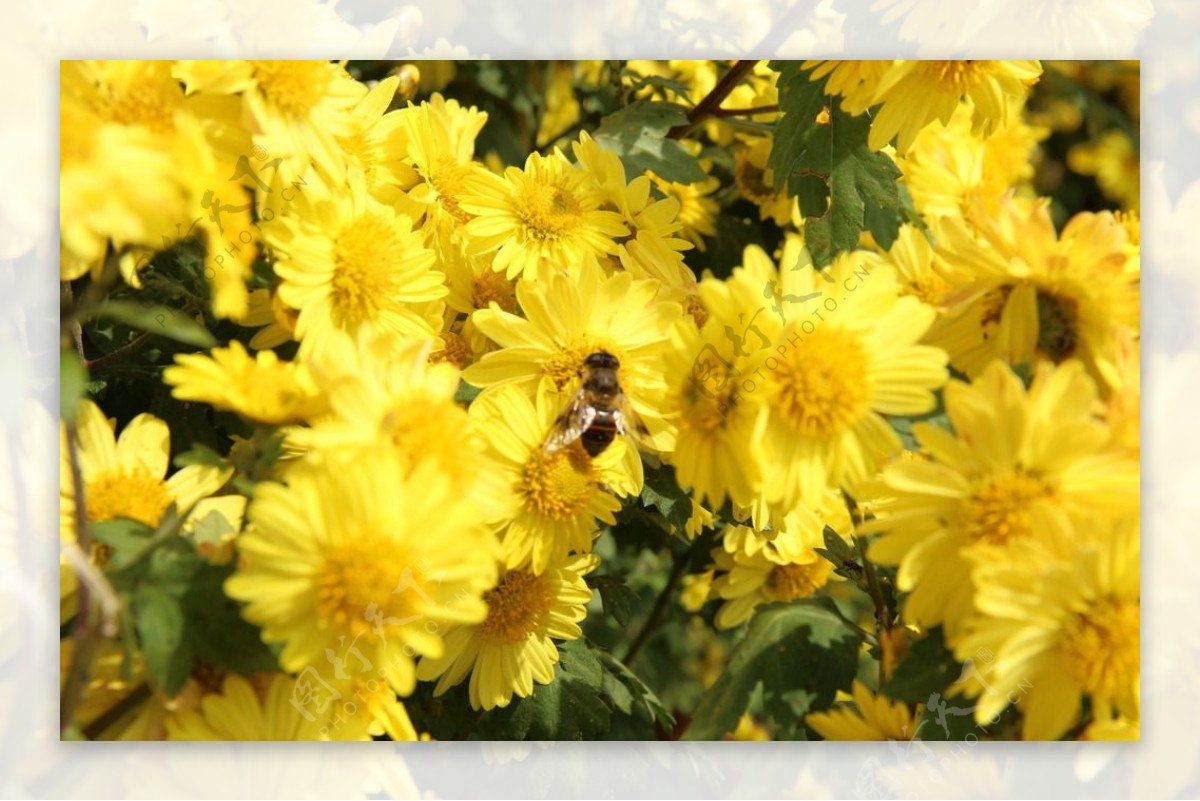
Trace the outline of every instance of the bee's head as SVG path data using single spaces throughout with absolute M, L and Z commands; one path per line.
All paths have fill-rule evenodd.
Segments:
M 587 356 L 584 361 L 584 366 L 590 368 L 599 368 L 616 369 L 620 366 L 619 361 L 616 357 L 606 351 L 600 350 Z

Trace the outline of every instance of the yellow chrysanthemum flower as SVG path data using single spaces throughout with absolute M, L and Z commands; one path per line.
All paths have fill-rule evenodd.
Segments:
M 829 75 L 825 88 L 827 93 L 838 95 L 842 98 L 841 107 L 848 113 L 856 116 L 865 113 L 867 109 L 876 103 L 876 96 L 880 82 L 895 62 L 888 60 L 831 60 L 829 61 L 807 61 L 802 64 L 802 69 L 812 71 L 809 77 L 813 82 Z
M 459 372 L 452 364 L 431 362 L 429 342 L 415 342 L 393 349 L 386 340 L 375 340 L 357 346 L 346 337 L 338 337 L 326 356 L 311 365 L 328 400 L 329 412 L 310 426 L 289 429 L 288 444 L 319 459 L 354 460 L 363 452 L 387 447 L 393 450 L 405 472 L 411 474 L 422 465 L 434 465 L 439 473 L 448 477 L 459 492 L 471 496 L 480 509 L 489 510 L 499 501 L 500 484 L 482 462 L 483 440 L 465 410 L 453 400 L 459 384 Z
M 707 251 L 706 237 L 714 237 L 716 233 L 715 222 L 719 209 L 718 203 L 712 196 L 720 186 L 720 179 L 710 176 L 701 181 L 689 184 L 683 184 L 666 181 L 653 174 L 652 180 L 656 188 L 666 197 L 673 199 L 679 203 L 677 218 L 681 226 L 679 235 L 690 242 L 700 251 Z
M 901 60 L 893 63 L 879 79 L 872 103 L 883 104 L 876 113 L 868 135 L 868 147 L 877 151 L 896 138 L 896 151 L 902 155 L 909 149 L 920 130 L 935 120 L 946 126 L 963 97 L 973 101 L 972 134 L 987 136 L 1007 120 L 1014 102 L 1024 99 L 1030 85 L 1036 82 L 1042 71 L 1038 61 L 999 61 L 977 60 L 953 61 L 921 61 Z
M 916 734 L 913 710 L 906 704 L 892 700 L 879 693 L 874 693 L 861 682 L 856 680 L 853 685 L 853 707 L 846 705 L 826 711 L 811 713 L 806 716 L 805 722 L 824 739 L 834 741 L 862 741 L 911 740 Z
M 1140 155 L 1138 147 L 1127 134 L 1119 130 L 1109 130 L 1093 141 L 1085 141 L 1072 146 L 1067 156 L 1067 163 L 1071 170 L 1082 175 L 1094 176 L 1105 196 L 1120 203 L 1123 209 L 1135 211 L 1140 210 Z
M 173 506 L 184 514 L 199 500 L 220 488 L 229 477 L 229 471 L 210 466 L 192 465 L 177 471 L 168 478 L 170 445 L 170 432 L 164 421 L 148 413 L 138 415 L 126 425 L 119 438 L 115 436 L 114 425 L 91 400 L 82 400 L 77 411 L 79 468 L 82 474 L 87 518 L 92 523 L 128 518 L 152 527 L 157 526 L 165 512 Z M 60 518 L 62 535 L 74 541 L 76 500 L 64 425 L 61 435 L 60 460 Z
M 126 667 L 126 652 L 122 643 L 115 639 L 101 639 L 92 659 L 80 701 L 74 711 L 73 724 L 85 731 L 106 716 L 111 716 L 116 707 L 141 688 L 146 681 L 143 655 L 138 651 L 132 651 Z M 118 739 L 139 715 L 141 705 L 135 704 L 124 713 L 109 721 L 92 739 L 107 740 Z M 75 655 L 76 640 L 72 638 L 60 639 L 60 690 L 65 681 Z
M 186 514 L 202 499 L 219 489 L 229 479 L 231 471 L 203 465 L 188 465 L 167 478 L 170 451 L 169 430 L 165 422 L 149 414 L 140 414 L 128 423 L 118 439 L 114 432 L 114 422 L 107 419 L 94 402 L 84 399 L 77 408 L 78 458 L 83 485 L 86 516 L 91 524 L 125 517 L 155 528 L 169 508 L 175 507 L 181 514 Z M 76 495 L 68 444 L 68 434 L 64 423 L 60 430 L 60 537 L 62 543 L 76 544 Z M 75 612 L 76 577 L 65 556 L 60 556 L 60 609 L 64 619 Z M 93 540 L 90 560 L 101 568 L 108 562 L 109 548 Z
M 1015 699 L 1024 713 L 1022 736 L 1030 740 L 1057 740 L 1080 719 L 1082 697 L 1088 697 L 1096 721 L 1109 721 L 1118 716 L 1135 722 L 1140 716 L 1140 530 L 1135 516 L 1098 532 L 1071 560 L 1049 564 L 1032 558 L 1018 558 L 1002 563 L 981 565 L 976 568 L 978 614 L 968 624 L 969 631 L 954 649 L 958 660 L 977 660 L 967 691 L 979 696 L 975 720 L 989 722 Z M 977 655 L 982 651 L 995 657 L 980 665 Z
M 214 348 L 210 354 L 177 354 L 175 360 L 176 364 L 163 371 L 163 382 L 173 387 L 172 395 L 179 400 L 205 402 L 217 408 L 232 411 L 257 423 L 277 426 L 302 422 L 321 414 L 327 405 L 305 364 L 297 362 L 281 362 L 272 350 L 260 351 L 252 358 L 238 340 L 231 340 L 228 348 Z
M 479 510 L 458 495 L 447 477 L 429 468 L 410 475 L 394 450 L 364 451 L 353 462 L 299 463 L 287 472 L 287 484 L 265 483 L 258 485 L 249 513 L 253 527 L 239 538 L 240 568 L 224 585 L 229 596 L 245 602 L 243 617 L 261 627 L 264 641 L 283 644 L 279 664 L 290 673 L 325 663 L 325 653 L 342 654 L 353 646 L 394 691 L 406 696 L 415 687 L 414 656 L 443 654 L 442 628 L 453 623 L 476 623 L 487 615 L 481 594 L 495 583 L 498 550 L 493 537 L 481 526 Z
M 463 209 L 461 202 L 468 194 L 468 178 L 484 170 L 473 160 L 476 139 L 487 120 L 487 114 L 474 107 L 465 107 L 454 100 L 435 93 L 430 99 L 400 112 L 406 138 L 407 159 L 420 180 L 407 191 L 408 198 L 424 211 L 424 227 L 444 259 L 458 248 L 462 228 L 471 216 Z
M 780 226 L 793 225 L 799 228 L 801 223 L 798 201 L 784 189 L 776 190 L 774 186 L 774 171 L 766 167 L 773 140 L 769 137 L 755 137 L 752 142 L 734 152 L 734 176 L 736 185 L 744 198 L 759 207 L 759 219 L 764 220 L 770 219 Z
M 673 289 L 692 288 L 695 284 L 695 274 L 685 265 L 681 251 L 692 249 L 692 244 L 676 235 L 683 229 L 678 217 L 680 203 L 672 198 L 654 199 L 651 195 L 652 182 L 648 175 L 635 176 L 627 185 L 624 167 L 616 154 L 603 148 L 584 131 L 573 148 L 580 165 L 595 177 L 607 204 L 620 212 L 631 234 L 617 245 L 617 256 L 621 265 L 637 278 L 653 278 Z
M 895 269 L 900 285 L 900 291 L 904 294 L 911 295 L 931 307 L 938 308 L 953 285 L 944 277 L 945 268 L 936 256 L 933 244 L 922 230 L 911 224 L 905 224 L 899 228 L 896 239 L 888 251 L 877 256 L 873 254 L 864 257 L 869 268 L 875 264 L 887 264 Z
M 563 133 L 569 131 L 579 118 L 581 107 L 574 91 L 575 75 L 575 66 L 570 62 L 550 62 L 545 65 L 545 109 L 540 118 L 536 139 L 537 147 L 542 148 L 557 143 Z
M 301 355 L 320 352 L 340 330 L 356 337 L 379 335 L 396 340 L 434 337 L 440 328 L 442 305 L 436 302 L 446 294 L 444 274 L 434 269 L 435 255 L 424 243 L 422 232 L 413 230 L 411 218 L 370 197 L 361 181 L 352 181 L 342 192 L 313 183 L 295 195 L 288 213 L 262 225 L 264 240 L 278 251 L 274 268 L 282 282 L 276 291 L 283 302 L 298 311 L 294 336 L 301 341 Z
M 197 706 L 168 713 L 165 720 L 168 739 L 191 741 L 286 741 L 371 740 L 362 716 L 345 718 L 343 709 L 349 705 L 339 698 L 331 701 L 319 714 L 295 701 L 305 679 L 284 674 L 262 675 L 247 678 L 229 673 L 224 680 L 220 691 L 204 694 Z M 416 740 L 415 733 L 401 704 L 389 693 L 407 726 L 395 727 L 396 734 L 410 734 L 393 739 Z M 351 699 L 355 708 L 365 706 L 361 696 Z
M 563 407 L 579 387 L 580 374 L 586 356 L 603 349 L 618 358 L 618 379 L 634 410 L 648 426 L 655 448 L 667 454 L 674 446 L 674 433 L 662 412 L 663 382 L 661 361 L 669 348 L 669 326 L 683 313 L 680 305 L 660 299 L 658 282 L 635 279 L 628 272 L 606 276 L 595 262 L 587 259 L 569 272 L 556 270 L 536 282 L 524 277 L 517 285 L 517 300 L 525 318 L 494 308 L 477 311 L 471 318 L 479 330 L 499 345 L 501 349 L 485 355 L 462 374 L 465 381 L 479 388 L 514 382 L 532 398 L 542 383 L 550 387 Z
M 277 291 L 269 289 L 255 289 L 249 293 L 246 314 L 235 320 L 240 326 L 259 328 L 250 340 L 249 347 L 256 350 L 268 350 L 293 341 L 298 312 L 283 303 Z
M 418 177 L 411 165 L 404 160 L 406 143 L 403 128 L 403 111 L 388 111 L 396 98 L 401 82 L 400 76 L 392 75 L 380 81 L 362 96 L 346 116 L 347 124 L 346 133 L 337 137 L 348 170 L 361 170 L 370 194 L 385 204 L 394 205 L 414 217 L 420 217 L 421 210 L 415 206 L 408 208 L 403 192 L 417 183 Z
M 351 117 L 352 108 L 367 94 L 367 87 L 350 77 L 343 67 L 328 61 L 289 61 L 281 60 L 237 61 L 181 61 L 175 64 L 172 74 L 184 84 L 188 94 L 241 96 L 245 114 L 255 125 L 254 141 L 273 156 L 288 160 L 291 174 L 300 174 L 311 159 L 330 179 L 345 174 L 345 156 L 338 139 L 351 137 L 356 132 Z
M 950 636 L 959 634 L 981 587 L 972 581 L 971 562 L 1007 558 L 1003 555 L 1032 547 L 1060 553 L 1064 544 L 1087 540 L 1097 514 L 1122 515 L 1138 509 L 1138 461 L 1109 447 L 1110 431 L 1095 417 L 1096 388 L 1078 361 L 1040 369 L 1028 391 L 1005 365 L 995 362 L 970 385 L 955 380 L 945 388 L 945 406 L 955 434 L 929 423 L 915 424 L 914 433 L 930 460 L 896 462 L 884 469 L 882 481 L 890 498 L 871 506 L 878 519 L 867 524 L 868 530 L 888 532 L 870 545 L 870 558 L 883 564 L 898 565 L 897 587 L 908 594 L 903 609 L 906 621 L 928 627 L 942 623 Z
M 599 521 L 612 526 L 621 504 L 613 494 L 627 495 L 641 490 L 641 463 L 637 451 L 620 438 L 594 459 L 585 452 L 578 441 L 560 451 L 546 452 L 543 446 L 561 409 L 548 392 L 541 392 L 534 403 L 516 387 L 508 385 L 484 392 L 471 405 L 470 414 L 488 442 L 488 467 L 508 490 L 506 498 L 484 510 L 489 520 L 499 526 L 506 566 L 513 569 L 528 565 L 533 573 L 540 574 L 552 563 L 562 563 L 570 553 L 590 553 Z
M 946 311 L 927 340 L 947 350 L 953 365 L 974 378 L 997 357 L 1013 365 L 1045 359 L 1055 363 L 1079 357 L 1105 389 L 1119 381 L 1114 363 L 1119 332 L 1138 325 L 1138 275 L 1130 272 L 1127 230 L 1109 213 L 1079 213 L 1058 234 L 1051 218 L 1048 199 L 1029 202 L 1009 199 L 993 214 L 985 210 L 970 215 L 971 224 L 957 217 L 942 218 L 936 228 L 938 253 L 948 268 L 946 276 L 956 287 L 945 300 Z
M 767 533 L 744 525 L 729 525 L 722 533 L 722 547 L 713 550 L 713 555 L 718 574 L 712 586 L 713 595 L 725 600 L 714 618 L 718 629 L 734 628 L 750 619 L 760 604 L 795 600 L 811 596 L 837 577 L 833 575 L 834 565 L 814 550 L 824 547 L 824 526 L 829 525 L 843 537 L 851 533 L 849 518 L 839 493 L 832 493 L 815 511 L 800 506 L 784 516 L 780 527 Z
M 842 254 L 824 272 L 813 269 L 805 249 L 794 247 L 784 253 L 779 272 L 762 250 L 748 248 L 745 268 L 770 298 L 778 313 L 763 315 L 777 333 L 759 347 L 763 356 L 762 367 L 739 381 L 736 402 L 766 405 L 769 413 L 764 439 L 766 450 L 767 500 L 781 510 L 792 509 L 798 502 L 818 503 L 828 487 L 849 489 L 873 476 L 886 458 L 900 451 L 900 440 L 883 415 L 920 415 L 934 408 L 933 391 L 946 382 L 945 351 L 918 343 L 934 320 L 935 311 L 911 296 L 899 296 L 895 271 L 884 265 L 871 268 L 861 252 Z
M 465 225 L 468 253 L 478 254 L 496 251 L 492 266 L 510 277 L 523 275 L 531 280 L 557 269 L 573 269 L 588 258 L 602 258 L 616 251 L 615 239 L 629 234 L 619 214 L 601 209 L 602 195 L 589 174 L 575 167 L 557 150 L 551 155 L 530 154 L 523 169 L 508 167 L 501 176 L 479 171 L 467 180 L 467 193 L 460 201 L 461 208 L 476 217 Z
M 1040 141 L 1048 135 L 1048 129 L 1031 126 L 1024 121 L 1019 108 L 1013 108 L 990 136 L 983 138 L 972 132 L 973 105 L 969 102 L 959 103 L 946 126 L 926 126 L 917 136 L 912 146 L 896 162 L 902 173 L 900 181 L 907 189 L 917 210 L 929 220 L 944 216 L 966 216 L 975 208 L 984 212 L 998 208 L 1004 195 L 1016 186 L 1024 187 L 1034 174 L 1033 156 Z
M 579 624 L 587 615 L 586 606 L 593 594 L 583 578 L 600 563 L 595 556 L 581 556 L 548 568 L 539 574 L 526 570 L 503 570 L 498 585 L 484 595 L 489 616 L 479 625 L 454 627 L 445 634 L 446 648 L 443 656 L 437 659 L 423 658 L 418 667 L 418 679 L 425 681 L 438 680 L 434 693 L 437 697 L 470 675 L 469 698 L 473 708 L 485 710 L 508 706 L 514 697 L 526 698 L 533 693 L 535 683 L 544 685 L 554 681 L 554 667 L 560 659 L 554 640 L 576 640 L 583 636 Z

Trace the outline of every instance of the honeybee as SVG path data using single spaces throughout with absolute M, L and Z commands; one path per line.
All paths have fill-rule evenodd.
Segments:
M 628 398 L 620 386 L 617 373 L 620 364 L 617 358 L 608 352 L 601 350 L 586 356 L 580 373 L 582 381 L 580 388 L 566 408 L 555 421 L 553 428 L 544 445 L 544 450 L 548 452 L 558 451 L 578 439 L 587 453 L 594 458 L 603 452 L 614 440 L 617 434 L 626 435 L 632 434 L 644 440 L 649 437 L 649 432 L 633 410 Z

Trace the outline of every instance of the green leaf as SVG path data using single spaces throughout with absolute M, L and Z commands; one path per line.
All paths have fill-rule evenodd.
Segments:
M 666 731 L 671 731 L 676 723 L 674 717 L 659 698 L 643 681 L 618 659 L 609 653 L 601 651 L 600 660 L 605 672 L 602 684 L 602 690 L 610 699 L 616 709 L 627 715 L 633 714 L 637 701 L 647 713 L 650 719 Z
M 836 574 L 862 585 L 865 579 L 862 566 L 858 563 L 858 554 L 855 548 L 844 540 L 832 527 L 826 525 L 823 532 L 825 547 L 813 549 L 819 554 L 834 565 Z
M 153 586 L 143 586 L 138 588 L 134 598 L 138 634 L 140 638 L 147 672 L 157 687 L 172 696 L 181 690 L 190 673 L 191 654 L 184 637 L 185 618 L 177 598 Z
M 97 315 L 139 330 L 165 337 L 186 344 L 201 348 L 211 348 L 217 345 L 217 341 L 205 327 L 194 319 L 178 310 L 164 306 L 144 304 L 131 301 L 109 301 L 98 308 Z
M 224 467 L 227 461 L 217 452 L 208 446 L 201 443 L 194 443 L 189 450 L 179 454 L 174 458 L 173 463 L 177 468 L 181 468 L 194 465 Z
M 627 625 L 640 600 L 638 594 L 621 579 L 611 575 L 594 575 L 586 577 L 586 584 L 599 592 L 605 614 L 610 615 L 622 626 Z
M 153 529 L 140 522 L 123 518 L 120 518 L 91 524 L 89 528 L 92 538 L 109 546 L 113 549 L 107 564 L 114 570 L 120 570 L 127 566 L 129 562 L 146 548 L 154 533 Z
M 486 734 L 501 739 L 560 740 L 581 740 L 606 732 L 612 712 L 601 697 L 603 671 L 595 652 L 582 640 L 559 644 L 560 659 L 553 682 L 548 685 L 536 685 L 533 694 L 527 698 L 515 700 L 508 708 L 495 710 L 489 717 Z
M 939 626 L 931 629 L 925 636 L 912 644 L 906 657 L 895 669 L 891 678 L 883 688 L 883 693 L 894 700 L 924 704 L 936 693 L 942 693 L 961 675 L 962 665 L 954 659 L 952 652 L 945 646 L 943 629 Z
M 78 405 L 85 396 L 89 379 L 87 371 L 81 362 L 77 354 L 72 350 L 62 350 L 60 356 L 60 415 L 69 425 L 74 423 Z
M 780 70 L 779 89 L 781 115 L 768 161 L 777 189 L 786 183 L 791 194 L 800 198 L 805 219 L 805 239 L 816 267 L 826 267 L 837 253 L 855 248 L 864 229 L 869 229 L 880 246 L 888 247 L 895 239 L 901 220 L 900 192 L 896 180 L 901 173 L 889 156 L 867 147 L 867 135 L 871 120 L 867 115 L 852 116 L 841 110 L 839 103 L 828 103 L 830 119 L 826 125 L 816 123 L 816 115 L 826 103 L 824 82 L 808 80 L 811 73 L 801 70 L 796 62 L 772 62 L 772 68 Z M 828 195 L 827 211 L 818 201 L 819 190 L 813 179 L 826 184 Z
M 646 472 L 644 485 L 641 497 L 643 503 L 646 507 L 656 509 L 675 529 L 676 534 L 683 537 L 685 527 L 693 512 L 691 497 L 677 483 L 674 469 L 668 465 L 656 470 Z
M 181 606 L 187 618 L 186 636 L 191 650 L 195 657 L 214 667 L 243 674 L 259 672 L 273 672 L 279 670 L 277 656 L 262 640 L 260 630 L 241 617 L 239 604 L 223 592 L 224 581 L 234 572 L 234 565 L 218 566 L 205 563 L 188 586 L 181 600 Z
M 824 126 L 817 126 L 816 117 L 826 103 L 825 81 L 810 81 L 811 71 L 801 70 L 798 61 L 771 61 L 770 68 L 780 73 L 777 82 L 781 114 L 774 133 L 772 147 L 766 166 L 773 171 L 774 188 L 778 190 L 789 184 L 793 185 L 792 194 L 801 195 L 791 180 L 801 169 L 801 160 L 809 145 L 809 139 L 815 129 L 824 130 Z
M 678 141 L 667 138 L 667 134 L 673 127 L 686 125 L 688 121 L 684 107 L 674 103 L 640 100 L 604 118 L 593 136 L 600 145 L 620 156 L 630 179 L 642 175 L 645 170 L 651 170 L 665 180 L 680 183 L 692 183 L 706 179 L 706 175 L 698 160 Z
M 795 727 L 808 712 L 824 709 L 831 705 L 838 690 L 848 690 L 857 672 L 860 635 L 830 611 L 810 603 L 765 606 L 756 613 L 743 638 L 734 649 L 725 669 L 701 699 L 684 739 L 692 740 L 714 740 L 734 729 L 756 690 L 761 687 L 763 695 L 763 710 L 783 727 Z

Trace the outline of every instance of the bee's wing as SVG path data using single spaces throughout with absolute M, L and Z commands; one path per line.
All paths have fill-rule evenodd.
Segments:
M 586 403 L 586 393 L 582 389 L 573 397 L 571 402 L 555 421 L 550 434 L 546 440 L 543 447 L 546 452 L 554 452 L 562 449 L 579 438 L 593 422 L 596 415 L 596 409 Z
M 618 398 L 616 405 L 617 409 L 616 422 L 619 433 L 623 435 L 630 435 L 642 446 L 653 449 L 650 433 L 641 418 L 634 410 L 628 396 L 623 391 Z

